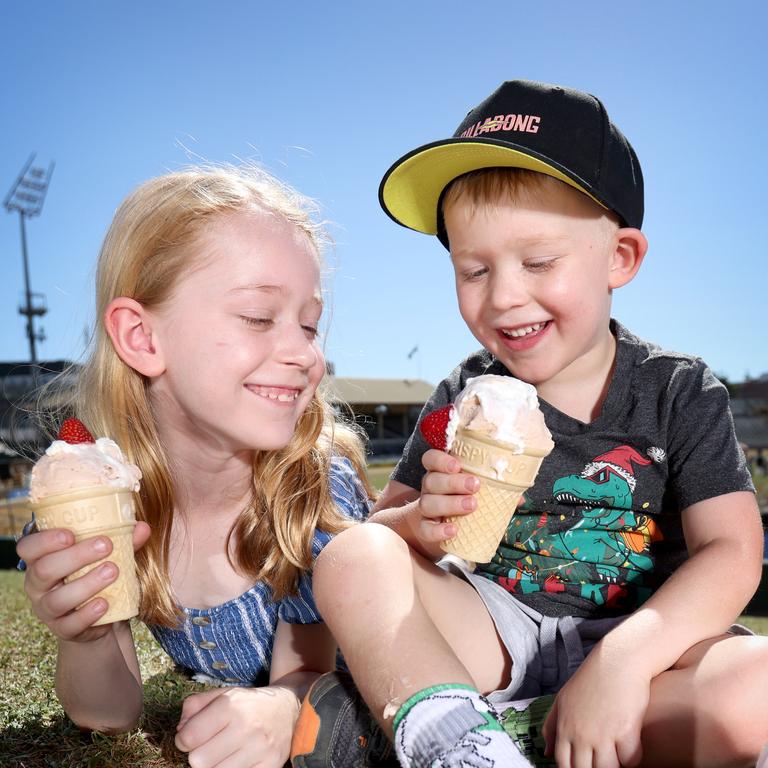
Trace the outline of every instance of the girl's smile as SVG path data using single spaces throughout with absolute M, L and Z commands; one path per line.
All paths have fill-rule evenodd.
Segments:
M 201 433 L 225 451 L 236 452 L 247 450 L 276 450 L 287 446 L 326 369 L 316 334 L 322 310 L 318 253 L 307 237 L 283 219 L 255 210 L 215 218 L 197 242 L 198 265 L 181 278 L 169 300 L 154 312 L 155 339 L 165 364 L 164 372 L 152 380 L 151 391 L 155 407 L 163 410 L 162 424 L 172 425 L 173 435 L 163 436 L 167 441 L 181 435 L 197 439 Z
M 245 386 L 248 390 L 261 397 L 266 398 L 278 404 L 292 404 L 298 398 L 303 388 L 280 387 L 251 384 L 246 383 Z

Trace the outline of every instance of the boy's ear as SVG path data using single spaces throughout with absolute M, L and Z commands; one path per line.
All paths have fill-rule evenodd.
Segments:
M 153 335 L 152 321 L 150 315 L 141 303 L 126 297 L 118 297 L 108 304 L 104 317 L 105 326 L 117 354 L 127 365 L 143 375 L 151 378 L 160 375 L 165 369 L 163 357 L 156 339 Z
M 648 248 L 647 240 L 641 231 L 635 228 L 622 228 L 617 231 L 615 245 L 609 275 L 609 285 L 610 289 L 622 287 L 631 281 L 638 272 Z

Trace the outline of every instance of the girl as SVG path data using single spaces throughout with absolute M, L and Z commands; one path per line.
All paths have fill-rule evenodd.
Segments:
M 175 742 L 196 768 L 284 765 L 301 698 L 316 675 L 333 667 L 335 645 L 313 602 L 309 571 L 316 556 L 334 533 L 367 514 L 370 494 L 364 479 L 362 446 L 351 429 L 337 423 L 317 389 L 326 367 L 316 338 L 322 307 L 320 288 L 320 231 L 310 218 L 305 199 L 261 171 L 219 168 L 175 173 L 143 183 L 120 207 L 105 240 L 96 273 L 98 325 L 93 353 L 81 372 L 72 408 L 94 434 L 113 437 L 143 473 L 134 543 L 142 592 L 141 617 L 176 663 L 225 686 L 186 698 Z M 103 557 L 111 546 L 109 539 L 94 538 L 75 544 L 69 531 L 47 530 L 22 538 L 17 551 L 27 563 L 25 588 L 36 614 L 58 638 L 57 693 L 68 715 L 80 726 L 112 733 L 135 728 L 142 708 L 142 684 L 129 622 L 92 627 L 108 606 L 94 594 L 116 577 L 116 567 L 109 562 L 65 586 L 63 577 Z

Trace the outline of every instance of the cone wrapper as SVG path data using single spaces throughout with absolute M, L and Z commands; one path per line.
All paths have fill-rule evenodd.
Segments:
M 497 550 L 519 501 L 526 490 L 532 486 L 542 462 L 552 449 L 552 442 L 540 445 L 527 445 L 523 453 L 516 452 L 508 446 L 490 440 L 482 434 L 458 428 L 450 452 L 461 464 L 462 470 L 476 476 L 480 482 L 480 488 L 475 494 L 477 505 L 476 510 L 467 515 L 448 519 L 458 527 L 457 536 L 441 543 L 442 550 L 474 563 L 485 563 L 490 561 Z
M 99 486 L 48 496 L 33 504 L 37 528 L 41 530 L 60 528 L 72 530 L 77 542 L 96 536 L 106 536 L 111 539 L 113 546 L 112 552 L 104 558 L 79 570 L 66 578 L 65 583 L 84 575 L 106 561 L 116 563 L 120 573 L 114 582 L 97 594 L 108 602 L 108 610 L 94 625 L 107 624 L 137 616 L 139 607 L 139 586 L 136 574 L 133 546 L 133 531 L 136 523 L 133 493 L 131 489 Z

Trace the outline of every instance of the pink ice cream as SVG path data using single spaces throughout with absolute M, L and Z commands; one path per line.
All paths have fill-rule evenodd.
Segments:
M 36 502 L 51 495 L 89 487 L 110 486 L 138 491 L 141 472 L 137 467 L 127 461 L 117 444 L 109 438 L 100 438 L 93 443 L 81 443 L 71 444 L 61 440 L 54 441 L 34 466 L 30 482 L 30 500 Z
M 456 398 L 446 431 L 447 447 L 449 452 L 458 429 L 479 433 L 487 438 L 510 448 L 516 453 L 524 453 L 526 446 L 553 447 L 552 438 L 540 410 L 536 391 L 533 386 L 512 377 L 488 374 L 469 379 L 464 389 Z

